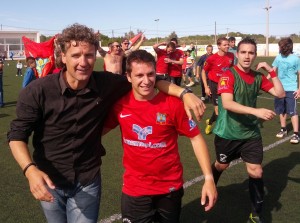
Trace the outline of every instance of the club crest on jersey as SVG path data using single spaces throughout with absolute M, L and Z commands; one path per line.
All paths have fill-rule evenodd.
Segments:
M 219 81 L 219 90 L 225 89 L 229 89 L 228 88 L 229 77 L 221 77 Z
M 197 126 L 194 120 L 189 120 L 190 132 L 192 130 Z
M 147 136 L 147 135 L 152 134 L 152 126 L 148 126 L 143 128 L 138 125 L 134 124 L 133 125 L 133 130 L 132 128 L 133 132 L 134 132 L 138 135 L 138 139 L 141 140 L 146 140 Z
M 156 120 L 156 124 L 165 125 L 166 123 L 166 121 L 167 115 L 162 113 L 157 113 Z

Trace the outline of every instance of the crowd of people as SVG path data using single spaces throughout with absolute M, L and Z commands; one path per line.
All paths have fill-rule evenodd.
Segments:
M 231 161 L 240 158 L 244 161 L 249 177 L 249 189 L 251 208 L 249 218 L 251 222 L 263 222 L 263 208 L 264 190 L 262 162 L 263 158 L 262 139 L 258 123 L 260 118 L 265 121 L 272 120 L 276 114 L 280 115 L 281 129 L 276 136 L 281 138 L 287 135 L 286 121 L 287 115 L 291 116 L 293 127 L 293 134 L 290 142 L 294 144 L 299 143 L 297 106 L 296 101 L 300 96 L 299 82 L 300 70 L 300 59 L 292 54 L 293 44 L 289 38 L 282 39 L 279 43 L 280 53 L 273 62 L 272 67 L 265 62 L 260 62 L 254 70 L 253 65 L 257 55 L 257 46 L 255 40 L 247 37 L 243 39 L 236 45 L 234 37 L 228 38 L 222 37 L 217 40 L 218 51 L 213 53 L 213 45 L 207 45 L 205 54 L 196 60 L 197 49 L 192 43 L 187 50 L 182 50 L 176 38 L 152 45 L 157 57 L 143 50 L 139 49 L 145 38 L 143 34 L 137 44 L 131 44 L 129 39 L 125 38 L 120 42 L 114 41 L 109 44 L 107 52 L 99 44 L 98 39 L 99 33 L 88 27 L 76 23 L 65 28 L 57 38 L 55 43 L 59 50 L 56 57 L 60 66 L 57 74 L 35 79 L 34 72 L 35 62 L 34 58 L 27 58 L 27 68 L 22 90 L 19 95 L 16 108 L 17 117 L 11 123 L 7 138 L 13 155 L 28 180 L 32 195 L 40 202 L 48 222 L 97 222 L 101 195 L 101 158 L 107 152 L 101 143 L 102 135 L 119 125 L 122 133 L 123 161 L 124 170 L 121 206 L 122 218 L 123 222 L 179 222 L 183 189 L 182 165 L 179 157 L 177 140 L 179 135 L 184 135 L 189 138 L 196 157 L 205 179 L 200 199 L 205 211 L 211 210 L 217 201 L 217 190 L 216 186 L 223 171 L 227 169 Z M 214 109 L 210 118 L 206 120 L 205 134 L 214 133 L 215 161 L 211 161 L 206 143 L 196 123 L 202 119 L 206 106 L 207 97 L 211 100 Z M 256 104 L 260 89 L 275 97 L 275 111 L 264 108 L 258 108 Z M 94 71 L 97 51 L 103 57 L 104 63 L 103 72 Z M 33 156 L 29 153 L 28 140 L 33 133 Z M 201 96 L 197 97 L 193 92 L 193 87 L 201 86 Z M 3 64 L 0 60 L 0 83 L 2 83 Z M 4 106 L 3 95 L 0 90 L 0 105 Z M 260 69 L 267 71 L 268 77 L 261 73 Z M 194 122 L 191 109 L 195 116 Z

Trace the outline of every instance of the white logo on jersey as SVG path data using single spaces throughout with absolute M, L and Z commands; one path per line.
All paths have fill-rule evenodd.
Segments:
M 139 141 L 140 140 L 146 140 L 148 134 L 152 134 L 152 126 L 149 126 L 142 128 L 139 126 L 135 124 L 133 124 L 133 132 L 137 133 Z
M 190 131 L 194 129 L 197 125 L 196 124 L 193 120 L 189 120 Z
M 222 162 L 226 162 L 226 160 L 227 156 L 224 154 L 220 154 L 220 161 Z
M 130 116 L 131 116 L 131 114 L 123 115 L 121 112 L 120 117 L 120 118 L 124 118 Z

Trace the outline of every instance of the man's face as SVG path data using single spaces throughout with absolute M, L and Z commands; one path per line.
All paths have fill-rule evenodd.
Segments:
M 218 44 L 218 48 L 220 52 L 221 51 L 225 53 L 227 53 L 229 49 L 229 42 L 227 40 L 223 40 L 220 44 L 219 46 Z
M 127 77 L 128 81 L 132 83 L 133 95 L 134 93 L 135 99 L 142 101 L 149 100 L 151 100 L 155 95 L 155 88 L 154 90 L 156 76 L 155 69 L 154 65 L 151 63 L 140 63 L 132 62 L 132 70 L 131 74 L 127 74 Z
M 213 51 L 213 47 L 207 47 L 206 50 L 208 55 L 211 55 Z
M 232 48 L 235 47 L 235 41 L 234 40 L 229 42 L 229 46 Z
M 94 66 L 96 59 L 96 51 L 95 46 L 85 42 L 79 42 L 71 41 L 69 48 L 66 51 L 66 53 L 62 53 L 62 61 L 66 66 L 67 70 L 66 71 L 66 79 L 71 88 L 74 84 L 74 86 L 78 86 L 79 89 L 85 87 L 88 82 L 93 71 Z
M 111 49 L 111 53 L 114 54 L 119 54 L 121 51 L 121 47 L 119 43 L 117 42 L 113 42 L 110 49 Z
M 241 70 L 246 71 L 250 70 L 251 66 L 256 58 L 255 46 L 251 44 L 241 44 L 237 53 L 238 62 L 238 66 Z
M 169 54 L 175 51 L 175 49 L 171 47 L 167 47 L 166 50 L 167 54 Z
M 125 50 L 123 51 L 128 50 L 129 46 L 129 40 L 124 40 L 122 43 L 122 49 Z

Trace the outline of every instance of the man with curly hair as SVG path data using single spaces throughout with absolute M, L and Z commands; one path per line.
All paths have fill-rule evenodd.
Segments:
M 22 169 L 24 174 L 28 180 L 32 195 L 41 202 L 43 210 L 48 222 L 52 223 L 65 222 L 73 222 L 96 223 L 100 206 L 101 184 L 100 166 L 101 162 L 101 156 L 105 155 L 105 150 L 101 142 L 101 134 L 104 122 L 109 110 L 116 101 L 130 90 L 131 86 L 126 77 L 108 72 L 99 72 L 93 71 L 96 60 L 96 54 L 99 44 L 94 30 L 79 24 L 74 24 L 64 29 L 55 42 L 60 47 L 63 66 L 59 74 L 48 75 L 33 82 L 20 92 L 16 109 L 17 117 L 12 122 L 7 136 L 12 153 L 14 157 Z M 205 108 L 194 94 L 184 94 L 183 100 L 188 103 L 187 110 L 190 117 L 189 108 L 195 108 L 196 115 L 200 118 Z M 159 81 L 156 85 L 160 90 L 178 97 L 184 93 L 184 89 L 171 84 L 166 81 Z M 33 158 L 29 152 L 28 143 L 29 137 L 33 132 Z

